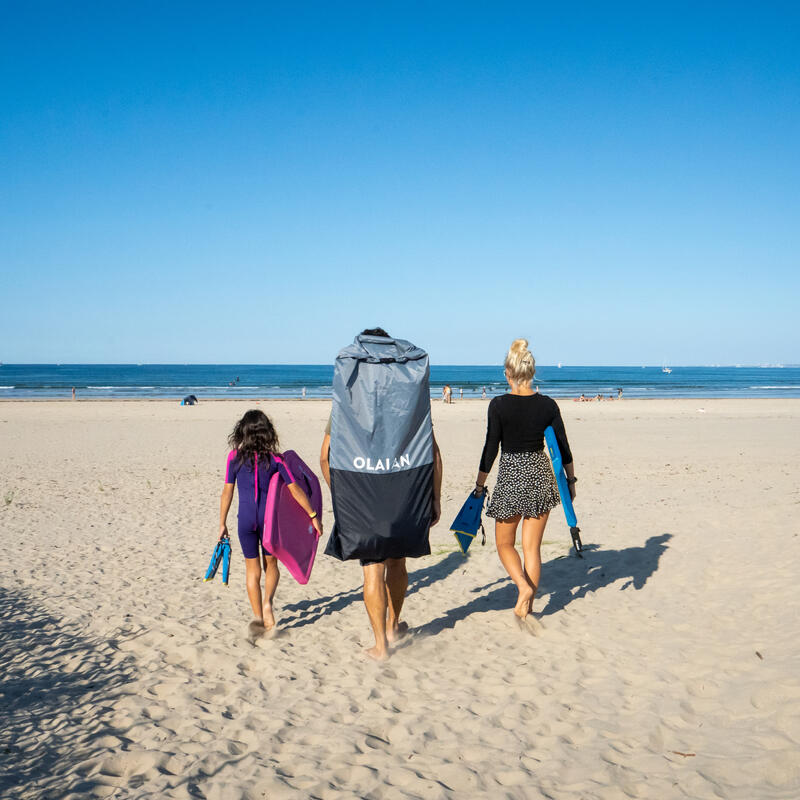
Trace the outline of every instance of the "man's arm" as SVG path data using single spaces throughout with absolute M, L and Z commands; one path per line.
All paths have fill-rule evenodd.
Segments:
M 433 440 L 434 459 L 433 488 L 433 502 L 431 526 L 437 525 L 441 515 L 441 489 L 443 473 L 443 464 L 441 454 L 434 435 Z
M 330 488 L 330 474 L 329 461 L 330 439 L 330 434 L 325 434 L 322 444 L 320 458 L 320 465 L 323 476 L 329 488 Z

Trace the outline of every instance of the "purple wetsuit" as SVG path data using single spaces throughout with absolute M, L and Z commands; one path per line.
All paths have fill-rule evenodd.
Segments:
M 251 465 L 247 460 L 240 458 L 237 450 L 232 450 L 228 455 L 225 474 L 225 484 L 237 484 L 239 501 L 238 514 L 238 535 L 244 558 L 259 558 L 259 546 L 265 554 L 269 555 L 261 543 L 269 482 L 275 472 L 279 471 L 282 478 L 288 485 L 294 482 L 284 466 L 271 457 L 259 459 L 256 454 L 255 464 Z

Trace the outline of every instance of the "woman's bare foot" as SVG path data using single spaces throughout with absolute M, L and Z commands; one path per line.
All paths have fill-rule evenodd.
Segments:
M 271 605 L 267 604 L 263 604 L 263 622 L 264 628 L 268 631 L 275 627 L 275 620 L 272 609 Z
M 517 602 L 514 609 L 514 612 L 517 617 L 524 620 L 531 612 L 531 606 L 533 598 L 533 591 L 529 586 L 524 590 L 520 590 Z
M 387 640 L 390 644 L 395 642 L 407 635 L 409 628 L 408 623 L 404 621 L 400 621 L 395 628 L 388 627 L 386 632 Z

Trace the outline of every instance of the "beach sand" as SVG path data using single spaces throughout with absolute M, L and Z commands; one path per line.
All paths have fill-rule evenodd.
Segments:
M 797 798 L 800 794 L 800 481 L 800 400 L 625 400 L 591 404 L 560 402 L 579 475 L 577 510 L 587 553 L 583 561 L 571 555 L 569 533 L 560 509 L 553 511 L 545 536 L 542 588 L 534 606 L 543 629 L 539 637 L 520 632 L 511 616 L 515 593 L 497 558 L 490 519 L 485 548 L 477 541 L 465 559 L 447 528 L 474 480 L 485 428 L 486 402 L 433 403 L 435 430 L 444 456 L 443 521 L 431 534 L 432 556 L 409 562 L 410 585 L 404 613 L 413 631 L 383 666 L 361 654 L 371 644 L 358 563 L 341 563 L 320 553 L 310 584 L 299 587 L 284 570 L 276 599 L 279 633 L 252 646 L 245 638 L 250 617 L 241 554 L 235 540 L 230 586 L 201 581 L 214 543 L 228 432 L 241 413 L 253 404 L 272 415 L 283 442 L 315 466 L 330 405 L 323 402 L 211 402 L 188 408 L 166 402 L 0 402 L 0 560 L 2 691 L 0 798 L 426 798 Z M 333 523 L 326 494 L 325 536 Z

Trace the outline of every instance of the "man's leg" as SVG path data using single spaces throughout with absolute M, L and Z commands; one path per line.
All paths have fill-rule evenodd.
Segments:
M 408 585 L 408 576 L 405 558 L 386 559 L 386 575 L 385 579 L 388 603 L 388 618 L 386 630 L 387 639 L 391 643 L 402 637 L 408 630 L 408 624 L 399 620 Z
M 385 579 L 385 564 L 382 562 L 363 565 L 364 579 L 363 595 L 366 608 L 375 638 L 375 646 L 366 651 L 369 656 L 377 660 L 385 660 L 388 656 L 388 646 L 386 634 L 387 594 Z

